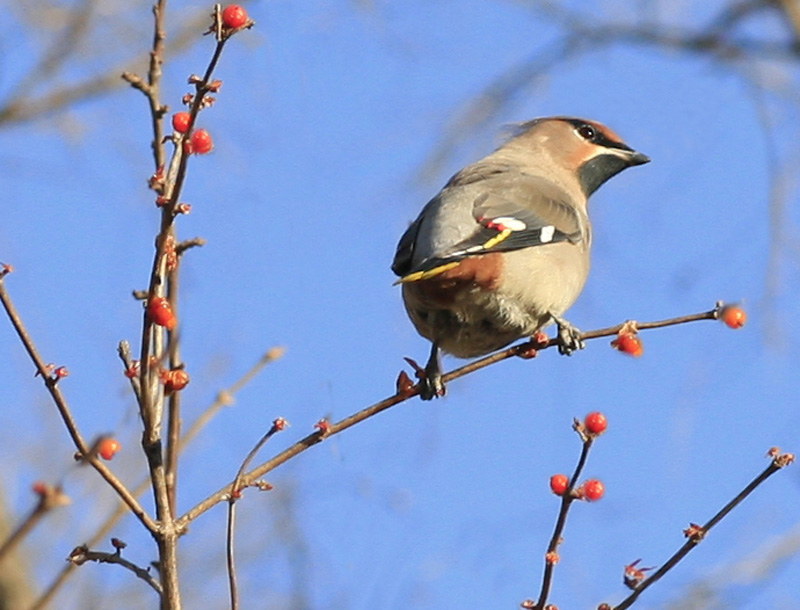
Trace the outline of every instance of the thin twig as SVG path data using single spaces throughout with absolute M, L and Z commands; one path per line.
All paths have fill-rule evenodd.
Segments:
M 78 567 L 89 561 L 112 564 L 118 565 L 130 571 L 150 586 L 159 596 L 163 595 L 162 585 L 153 577 L 149 570 L 136 565 L 132 562 L 125 559 L 121 556 L 119 549 L 115 552 L 110 552 L 92 551 L 85 544 L 74 548 L 67 560 Z
M 33 529 L 47 513 L 56 508 L 70 504 L 70 499 L 63 491 L 59 485 L 54 486 L 39 482 L 34 485 L 34 489 L 38 496 L 38 502 L 0 546 L 0 564 Z
M 92 16 L 97 4 L 97 0 L 83 0 L 69 11 L 66 25 L 57 36 L 48 36 L 50 45 L 39 58 L 36 65 L 27 71 L 18 83 L 12 88 L 15 97 L 22 98 L 41 85 L 41 83 L 54 76 L 62 69 L 66 62 L 86 40 L 87 32 L 92 21 Z
M 185 240 L 179 243 L 175 246 L 175 251 L 176 255 L 180 256 L 187 250 L 194 247 L 203 247 L 206 243 L 206 239 L 199 237 L 189 239 Z
M 129 342 L 123 339 L 118 346 L 118 354 L 124 365 L 126 376 L 130 379 L 131 387 L 137 400 L 137 402 L 141 400 L 141 389 L 140 380 L 136 371 L 136 367 L 138 367 L 138 361 L 134 361 L 132 357 L 131 347 Z
M 308 435 L 271 459 L 242 476 L 241 486 L 248 486 L 267 473 L 328 437 L 343 431 L 420 393 L 418 384 L 408 389 L 400 389 L 397 393 L 343 419 Z M 542 350 L 559 345 L 559 338 L 553 337 L 544 344 L 528 342 L 513 346 L 477 360 L 448 373 L 442 376 L 446 383 L 506 359 L 523 354 L 529 355 L 532 348 Z M 226 500 L 234 488 L 233 481 L 200 502 L 177 519 L 178 528 L 185 528 L 192 521 L 220 502 Z M 652 329 L 704 320 L 714 320 L 718 318 L 722 306 L 719 302 L 716 307 L 710 311 L 652 322 L 637 322 L 636 327 L 640 330 Z M 629 322 L 610 327 L 582 333 L 581 339 L 586 340 L 615 335 Z
M 177 391 L 171 393 L 168 400 L 167 417 L 167 441 L 165 455 L 165 475 L 168 499 L 170 504 L 170 512 L 173 516 L 177 514 L 177 481 L 179 445 L 181 430 L 181 392 Z M 169 271 L 168 286 L 168 299 L 177 311 L 179 288 L 179 281 L 180 259 L 178 258 L 175 267 Z M 176 336 L 168 345 L 169 357 L 169 370 L 174 371 L 184 366 L 180 351 L 180 342 Z
M 760 485 L 776 472 L 791 462 L 786 459 L 787 453 L 774 458 L 768 467 L 754 479 L 703 526 L 692 528 L 691 533 L 687 530 L 687 541 L 655 572 L 635 588 L 633 592 L 618 605 L 613 610 L 624 610 L 630 607 L 643 592 L 657 581 L 676 565 L 694 548 L 704 539 L 708 532 Z
M 261 357 L 256 364 L 229 387 L 218 392 L 216 400 L 204 410 L 181 438 L 179 445 L 179 452 L 183 451 L 222 408 L 233 404 L 235 395 L 261 371 L 265 366 L 281 357 L 284 352 L 284 348 L 274 347 Z M 75 570 L 76 566 L 68 562 L 61 571 L 45 589 L 30 610 L 41 610 L 49 605 L 51 601 L 59 590 Z M 120 503 L 115 510 L 89 539 L 86 544 L 90 547 L 94 546 L 109 535 L 113 528 L 129 511 L 127 505 Z M 145 478 L 131 491 L 136 498 L 146 491 L 150 485 L 150 478 Z M 130 356 L 128 352 L 128 361 L 123 357 L 127 370 L 130 366 Z
M 271 427 L 253 447 L 243 461 L 238 470 L 232 487 L 232 491 L 228 499 L 228 514 L 226 534 L 226 553 L 231 605 L 231 610 L 238 610 L 239 605 L 237 580 L 235 566 L 234 540 L 235 526 L 235 503 L 241 496 L 241 481 L 244 472 L 260 450 L 273 435 L 289 426 L 284 418 L 276 418 Z
M 796 0 L 778 0 L 786 16 L 787 21 L 792 29 L 795 41 L 800 40 L 800 7 Z
M 11 322 L 49 392 L 67 430 L 83 461 L 91 465 L 116 492 L 142 524 L 152 533 L 156 533 L 157 525 L 120 479 L 102 462 L 98 458 L 84 439 L 73 416 L 70 408 L 60 388 L 56 378 L 51 377 L 47 367 L 25 326 L 6 288 L 4 278 L 0 276 L 0 299 Z
M 149 101 L 153 138 L 152 145 L 156 170 L 164 165 L 166 157 L 165 148 L 163 142 L 162 118 L 168 109 L 160 102 L 160 87 L 164 57 L 166 32 L 165 31 L 165 22 L 166 0 L 158 0 L 153 7 L 154 19 L 153 40 L 148 72 L 148 87 L 145 93 Z
M 494 119 L 523 91 L 560 64 L 568 62 L 582 55 L 620 44 L 680 52 L 715 59 L 721 66 L 735 66 L 740 59 L 795 62 L 800 58 L 800 45 L 797 41 L 800 24 L 800 11 L 795 0 L 777 0 L 782 6 L 793 32 L 790 40 L 780 36 L 769 38 L 741 34 L 746 29 L 739 26 L 744 18 L 761 10 L 770 10 L 775 0 L 755 2 L 758 6 L 739 6 L 722 3 L 718 14 L 707 21 L 705 27 L 678 27 L 674 25 L 630 22 L 603 22 L 578 11 L 566 8 L 565 3 L 525 0 L 524 4 L 560 27 L 564 32 L 552 42 L 500 74 L 464 105 L 447 127 L 440 143 L 428 157 L 418 173 L 422 179 L 429 179 L 440 172 L 445 161 L 465 136 Z
M 164 592 L 161 607 L 179 609 L 181 604 L 177 567 L 177 542 L 179 534 L 175 526 L 166 476 L 161 435 L 162 416 L 164 395 L 159 382 L 158 372 L 159 364 L 151 361 L 151 354 L 155 355 L 157 361 L 162 357 L 164 336 L 160 328 L 155 325 L 145 309 L 142 326 L 142 337 L 139 375 L 140 385 L 139 406 L 143 425 L 142 446 L 146 457 L 155 501 L 156 515 L 160 525 L 155 537 L 157 541 L 161 579 Z M 157 175 L 163 169 L 166 156 L 163 143 L 162 120 L 167 108 L 160 102 L 160 85 L 164 52 L 166 0 L 157 0 L 153 7 L 154 29 L 146 87 L 138 87 L 147 98 L 150 109 L 153 133 L 152 150 Z M 173 209 L 162 209 L 160 226 L 156 240 L 156 250 L 153 261 L 148 289 L 148 299 L 165 294 L 166 246 L 170 237 L 174 244 Z M 170 340 L 176 339 L 170 332 Z
M 113 67 L 107 69 L 105 73 L 99 75 L 93 74 L 81 80 L 63 77 L 59 74 L 51 74 L 50 83 L 43 83 L 41 79 L 35 80 L 36 89 L 40 91 L 43 85 L 49 85 L 50 89 L 36 96 L 23 92 L 16 86 L 11 88 L 11 95 L 4 101 L 0 103 L 0 125 L 20 124 L 38 119 L 43 116 L 56 113 L 78 102 L 98 97 L 120 88 L 127 78 L 120 79 L 120 74 L 130 74 L 145 62 L 149 61 L 149 53 L 147 58 L 129 59 Z M 171 37 L 170 49 L 173 55 L 179 51 L 186 50 L 197 39 L 196 32 L 205 25 L 208 17 L 186 20 L 176 34 Z
M 177 464 L 179 429 L 179 399 L 171 398 L 168 424 L 170 434 L 165 454 L 162 438 L 164 395 L 158 376 L 158 363 L 165 353 L 164 344 L 166 334 L 166 349 L 171 361 L 178 360 L 176 331 L 166 331 L 156 326 L 146 311 L 143 318 L 140 366 L 140 381 L 141 389 L 140 410 L 144 426 L 142 445 L 147 458 L 156 506 L 156 515 L 161 525 L 157 538 L 162 577 L 168 608 L 179 608 L 180 600 L 177 573 L 177 540 L 181 532 L 175 522 L 175 470 Z M 174 223 L 186 175 L 189 155 L 181 135 L 173 138 L 174 147 L 172 157 L 165 175 L 166 156 L 163 152 L 161 122 L 166 109 L 158 99 L 163 55 L 165 0 L 159 0 L 154 8 L 155 30 L 147 87 L 139 87 L 149 99 L 155 139 L 153 145 L 157 179 L 153 187 L 161 200 L 161 219 L 147 292 L 148 300 L 168 294 L 174 297 L 176 293 L 170 281 L 174 276 L 168 276 L 168 243 L 172 248 L 177 240 Z M 202 79 L 194 83 L 196 91 L 191 105 L 189 131 L 193 125 L 197 114 L 206 102 L 205 98 L 211 89 L 211 78 L 229 36 L 218 36 L 216 47 Z M 221 8 L 215 5 L 215 23 L 219 24 Z M 176 303 L 170 298 L 171 307 L 176 311 Z
M 226 544 L 226 561 L 229 585 L 229 590 L 231 605 L 231 610 L 238 610 L 239 606 L 238 587 L 237 577 L 235 565 L 234 538 L 236 514 L 235 501 L 229 501 L 227 511 Z
M 546 559 L 552 553 L 556 553 L 562 541 L 562 536 L 571 504 L 578 499 L 572 492 L 576 486 L 586 462 L 588 455 L 593 443 L 594 437 L 586 437 L 583 443 L 580 457 L 566 490 L 562 495 L 560 508 L 555 527 L 547 548 Z M 544 608 L 549 594 L 556 561 L 546 560 L 542 581 L 542 585 L 538 601 L 535 607 L 539 610 Z

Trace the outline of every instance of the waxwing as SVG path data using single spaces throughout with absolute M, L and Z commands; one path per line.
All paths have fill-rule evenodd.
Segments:
M 421 380 L 421 397 L 426 400 L 445 394 L 439 359 L 439 350 L 464 358 L 482 356 L 523 337 L 530 337 L 550 323 L 557 323 L 561 353 L 568 354 L 581 347 L 580 332 L 561 317 L 580 295 L 590 269 L 591 226 L 587 212 L 587 198 L 605 182 L 625 168 L 649 162 L 649 158 L 626 145 L 612 130 L 596 122 L 567 116 L 535 119 L 519 126 L 518 132 L 493 153 L 456 173 L 436 196 L 430 200 L 399 241 L 391 270 L 400 277 L 405 308 L 418 333 L 432 342 L 432 350 Z

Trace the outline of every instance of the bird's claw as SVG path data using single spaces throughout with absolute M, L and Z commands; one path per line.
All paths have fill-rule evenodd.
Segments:
M 559 342 L 558 347 L 559 353 L 563 355 L 570 355 L 577 350 L 584 349 L 585 345 L 583 340 L 581 331 L 566 320 L 560 317 L 550 314 L 557 325 Z
M 446 388 L 442 379 L 441 373 L 431 374 L 426 371 L 425 375 L 420 380 L 420 386 L 419 395 L 422 400 L 430 400 L 434 398 L 443 397 L 446 392 Z
M 421 399 L 426 401 L 436 398 L 444 396 L 446 392 L 446 388 L 442 376 L 440 360 L 440 355 L 438 345 L 433 343 L 429 359 L 424 368 L 420 366 L 417 362 L 410 358 L 404 358 L 412 367 L 419 382 L 419 394 Z

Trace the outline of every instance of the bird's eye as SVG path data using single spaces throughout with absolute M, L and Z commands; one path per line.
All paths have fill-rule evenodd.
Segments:
M 577 129 L 580 136 L 587 140 L 592 140 L 596 137 L 596 132 L 594 128 L 588 125 L 583 125 Z

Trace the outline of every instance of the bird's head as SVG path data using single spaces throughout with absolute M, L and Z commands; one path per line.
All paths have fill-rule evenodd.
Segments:
M 515 143 L 549 159 L 556 168 L 569 173 L 579 181 L 583 193 L 588 197 L 610 178 L 627 168 L 649 162 L 650 158 L 626 145 L 619 136 L 609 128 L 595 121 L 570 117 L 550 117 L 530 121 L 521 125 L 517 134 L 508 144 Z

